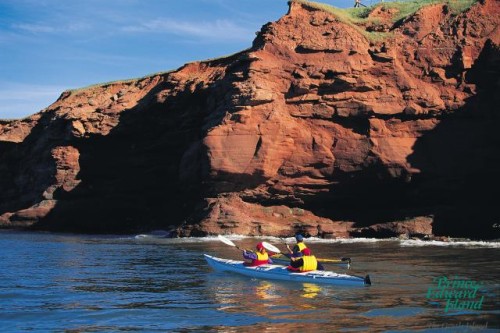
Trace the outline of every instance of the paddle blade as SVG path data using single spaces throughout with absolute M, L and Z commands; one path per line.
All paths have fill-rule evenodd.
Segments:
M 321 258 L 317 258 L 318 261 L 328 263 L 339 263 L 343 261 L 339 259 L 333 259 Z
M 271 244 L 266 242 L 262 242 L 263 245 L 266 250 L 276 253 L 281 253 L 281 252 L 278 248 Z
M 225 237 L 221 235 L 218 235 L 218 239 L 222 242 L 230 246 L 236 247 L 236 244 L 232 242 L 232 241 Z

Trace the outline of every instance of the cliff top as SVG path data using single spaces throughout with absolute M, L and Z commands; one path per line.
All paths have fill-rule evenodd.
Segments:
M 299 10 L 299 8 L 306 8 L 314 10 L 320 10 L 333 15 L 342 22 L 350 25 L 365 36 L 369 41 L 380 41 L 390 37 L 390 31 L 396 27 L 404 20 L 418 11 L 425 7 L 440 5 L 439 10 L 445 5 L 450 12 L 457 14 L 466 10 L 478 0 L 459 0 L 455 1 L 443 0 L 428 0 L 406 1 L 382 2 L 367 7 L 349 8 L 340 8 L 324 3 L 305 0 L 292 0 L 288 2 L 290 7 L 288 13 L 293 15 L 295 10 Z M 147 79 L 154 76 L 168 74 L 175 70 L 175 69 L 148 74 L 138 78 L 134 78 L 98 83 L 92 85 L 74 89 L 69 89 L 63 92 L 64 95 L 95 87 L 104 87 L 108 85 L 127 83 L 140 80 Z M 194 61 L 196 63 L 216 60 L 231 57 L 226 55 L 219 58 Z M 4 124 L 19 119 L 0 119 L 0 124 Z
M 398 26 L 409 17 L 426 7 L 435 7 L 430 11 L 441 10 L 445 6 L 445 10 L 456 15 L 470 8 L 478 0 L 460 0 L 456 1 L 442 0 L 424 0 L 406 1 L 380 2 L 370 6 L 353 8 L 339 8 L 328 4 L 304 0 L 292 0 L 288 2 L 292 11 L 294 4 L 316 10 L 320 10 L 336 16 L 341 22 L 346 23 L 354 27 L 366 37 L 370 40 L 376 41 L 390 37 L 389 32 Z

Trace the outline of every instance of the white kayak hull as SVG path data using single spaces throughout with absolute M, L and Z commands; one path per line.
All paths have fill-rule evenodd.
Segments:
M 340 274 L 328 271 L 291 272 L 284 265 L 269 264 L 257 266 L 245 266 L 242 261 L 219 258 L 204 254 L 207 263 L 216 271 L 227 271 L 241 274 L 247 276 L 265 279 L 304 282 L 309 282 L 321 284 L 346 285 L 353 286 L 362 286 L 371 284 L 369 276 L 362 277 L 344 274 Z

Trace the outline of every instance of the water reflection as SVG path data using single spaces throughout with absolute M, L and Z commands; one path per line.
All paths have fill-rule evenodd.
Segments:
M 254 293 L 257 299 L 262 300 L 271 300 L 275 299 L 280 297 L 278 296 L 276 292 L 275 287 L 273 284 L 267 281 L 259 281 L 257 285 L 256 285 L 254 289 Z
M 276 300 L 281 298 L 280 291 L 276 284 L 268 281 L 259 281 L 254 290 L 255 299 L 268 301 L 269 300 Z M 300 289 L 298 288 L 300 284 L 296 284 L 298 295 L 303 298 L 312 299 L 318 296 L 318 295 L 322 290 L 320 286 L 316 284 L 310 283 L 302 283 L 302 288 Z M 290 290 L 295 290 L 295 287 Z M 293 288 L 294 287 L 292 283 Z M 266 305 L 269 306 L 269 304 Z
M 321 288 L 319 285 L 310 283 L 303 283 L 303 292 L 301 296 L 304 298 L 308 298 L 310 299 L 314 298 L 321 292 Z
M 320 309 L 330 308 L 333 297 L 319 285 L 311 283 L 301 283 L 277 281 L 256 280 L 230 273 L 213 272 L 209 275 L 207 289 L 212 291 L 211 295 L 219 310 L 224 312 L 244 314 L 253 318 L 258 317 L 260 321 L 265 320 L 271 320 L 275 322 L 325 322 L 324 312 L 315 310 Z

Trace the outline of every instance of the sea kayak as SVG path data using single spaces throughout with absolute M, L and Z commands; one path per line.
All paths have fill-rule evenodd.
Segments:
M 207 262 L 215 271 L 229 271 L 256 278 L 303 282 L 309 282 L 321 284 L 348 285 L 354 285 L 358 286 L 371 285 L 370 276 L 362 277 L 344 274 L 340 274 L 329 271 L 323 271 L 293 272 L 289 271 L 286 266 L 273 264 L 269 264 L 257 266 L 245 266 L 243 261 L 218 258 L 211 255 L 203 254 Z

